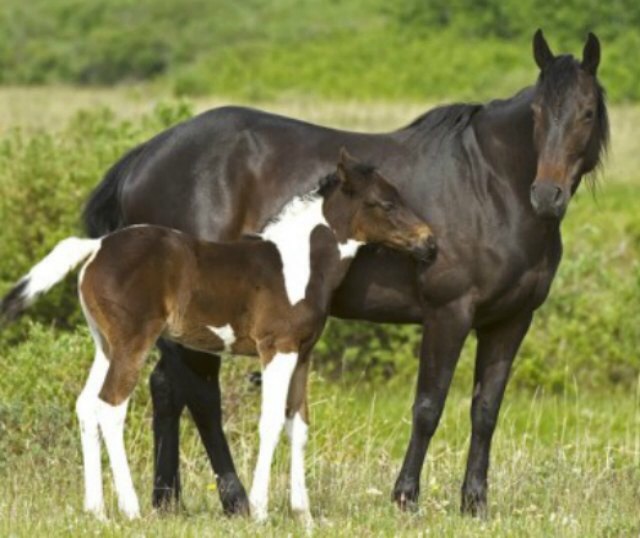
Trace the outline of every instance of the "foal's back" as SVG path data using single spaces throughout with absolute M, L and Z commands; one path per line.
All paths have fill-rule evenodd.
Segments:
M 84 308 L 91 326 L 98 327 L 102 337 L 111 349 L 125 349 L 133 353 L 149 347 L 161 333 L 189 348 L 213 352 L 225 351 L 240 354 L 256 354 L 256 343 L 272 332 L 278 332 L 276 325 L 292 325 L 294 315 L 299 318 L 303 314 L 301 306 L 293 309 L 287 299 L 281 261 L 277 248 L 271 242 L 252 239 L 226 243 L 204 242 L 176 230 L 155 226 L 135 226 L 120 230 L 104 238 L 100 249 L 85 267 L 80 285 Z M 226 336 L 232 335 L 232 343 Z

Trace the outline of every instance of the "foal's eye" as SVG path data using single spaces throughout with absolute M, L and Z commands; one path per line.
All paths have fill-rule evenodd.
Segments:
M 588 121 L 591 121 L 594 117 L 594 111 L 590 109 L 589 109 L 585 111 L 584 115 L 584 119 Z
M 385 201 L 380 203 L 380 207 L 385 211 L 388 212 L 393 210 L 395 206 L 393 202 L 387 201 Z

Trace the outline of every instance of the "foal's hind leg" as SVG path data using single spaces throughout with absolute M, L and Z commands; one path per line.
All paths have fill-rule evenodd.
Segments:
M 98 407 L 98 419 L 109 457 L 117 495 L 119 508 L 124 515 L 131 519 L 139 517 L 139 504 L 131 476 L 124 443 L 124 426 L 129 398 L 135 387 L 141 367 L 148 352 L 161 330 L 148 330 L 136 338 L 122 340 L 127 342 L 126 346 L 120 345 L 111 346 L 109 368 L 100 395 L 100 401 Z
M 253 517 L 260 522 L 267 518 L 268 494 L 270 471 L 273 456 L 285 419 L 286 403 L 289 386 L 292 374 L 297 362 L 298 353 L 276 353 L 273 358 L 264 368 L 262 378 L 262 404 L 259 428 L 260 438 L 260 447 L 250 497 L 251 508 Z
M 76 411 L 80 427 L 84 469 L 85 494 L 84 501 L 84 510 L 94 514 L 100 519 L 104 518 L 104 504 L 101 465 L 101 452 L 98 421 L 98 406 L 99 402 L 98 395 L 103 384 L 109 365 L 98 341 L 96 341 L 96 352 L 93 364 L 85 386 L 76 403 Z

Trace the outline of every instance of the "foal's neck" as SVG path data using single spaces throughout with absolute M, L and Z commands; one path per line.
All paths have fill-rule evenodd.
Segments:
M 325 211 L 325 198 L 318 193 L 308 195 L 295 198 L 285 206 L 281 212 L 271 223 L 266 226 L 261 235 L 266 240 L 275 244 L 280 254 L 282 260 L 285 285 L 290 302 L 294 304 L 305 297 L 305 292 L 311 276 L 311 234 L 319 226 L 324 226 L 331 231 L 340 254 L 340 260 L 354 257 L 362 243 L 348 237 L 347 227 L 345 222 L 333 211 Z M 343 264 L 342 272 L 348 267 Z M 332 263 L 328 258 L 327 264 Z

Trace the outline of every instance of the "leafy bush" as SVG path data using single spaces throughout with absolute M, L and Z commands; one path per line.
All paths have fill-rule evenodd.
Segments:
M 640 289 L 640 201 L 634 186 L 609 183 L 594 200 L 585 190 L 579 192 L 563 225 L 565 232 L 565 255 L 549 299 L 539 311 L 516 364 L 515 384 L 528 387 L 544 386 L 560 391 L 570 388 L 577 382 L 591 386 L 634 385 L 640 370 L 637 351 L 640 347 L 640 327 L 637 302 Z M 0 139 L 0 221 L 7 224 L 0 229 L 0 294 L 7 292 L 12 283 L 65 236 L 80 233 L 78 220 L 84 201 L 105 170 L 129 148 L 167 126 L 190 116 L 190 105 L 182 102 L 163 104 L 137 124 L 116 119 L 108 109 L 81 113 L 59 133 L 41 132 L 28 136 L 17 130 Z M 386 326 L 333 320 L 316 350 L 316 366 L 330 377 L 348 376 L 384 383 L 394 377 L 405 383 L 415 376 L 421 330 L 415 326 Z M 69 278 L 65 285 L 54 289 L 19 323 L 0 334 L 0 366 L 40 360 L 36 357 L 49 355 L 56 346 L 51 343 L 59 337 L 64 343 L 82 322 L 74 290 L 74 278 Z M 469 341 L 460 363 L 460 375 L 466 383 L 470 382 L 473 365 L 473 338 Z
M 530 39 L 536 27 L 544 27 L 554 51 L 570 51 L 579 56 L 587 31 L 596 31 L 603 41 L 602 78 L 613 101 L 640 99 L 640 66 L 627 58 L 628 50 L 637 50 L 640 7 L 634 0 L 621 0 L 613 4 L 588 0 L 540 3 L 533 0 L 489 0 L 419 1 L 350 0 L 346 2 L 259 0 L 232 2 L 221 0 L 115 0 L 107 3 L 99 0 L 5 0 L 0 18 L 0 83 L 33 83 L 60 82 L 104 84 L 160 78 L 169 81 L 178 95 L 221 94 L 263 99 L 290 93 L 336 98 L 454 98 L 477 99 L 510 94 L 533 81 L 536 73 L 530 50 Z

